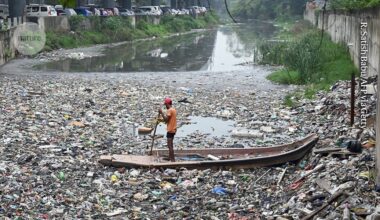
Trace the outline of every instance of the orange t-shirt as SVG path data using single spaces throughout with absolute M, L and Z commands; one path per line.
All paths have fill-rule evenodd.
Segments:
M 177 126 L 176 119 L 176 110 L 172 107 L 167 110 L 168 123 L 167 121 L 167 132 L 170 133 L 176 133 L 176 124 Z

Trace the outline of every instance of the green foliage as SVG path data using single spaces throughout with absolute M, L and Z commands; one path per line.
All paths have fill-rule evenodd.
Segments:
M 84 22 L 86 21 L 86 17 L 85 17 L 81 15 L 77 16 L 71 16 L 69 19 L 70 26 L 72 31 L 82 30 L 83 28 L 82 29 L 83 25 L 83 21 Z
M 290 43 L 284 55 L 284 65 L 288 67 L 289 69 L 298 71 L 300 73 L 299 77 L 301 83 L 306 83 L 311 81 L 318 77 L 318 73 L 320 65 L 322 64 L 324 53 L 320 53 L 320 34 L 317 32 L 310 32 L 300 39 Z
M 4 59 L 7 60 L 12 58 L 12 50 L 9 48 L 5 48 L 3 55 L 4 53 Z
M 305 96 L 309 98 L 313 97 L 316 91 L 329 89 L 332 84 L 339 80 L 349 80 L 352 73 L 358 74 L 358 71 L 351 60 L 346 47 L 340 44 L 336 44 L 331 41 L 329 37 L 325 35 L 321 45 L 321 35 L 319 31 L 314 30 L 306 33 L 300 37 L 295 39 L 291 42 L 286 44 L 281 44 L 281 47 L 277 46 L 270 47 L 268 43 L 265 48 L 266 53 L 271 55 L 265 56 L 265 62 L 270 64 L 283 65 L 285 69 L 270 74 L 267 78 L 272 81 L 283 84 L 302 84 L 307 85 L 305 92 Z M 270 54 L 277 54 L 275 56 Z
M 129 24 L 131 22 L 124 22 L 126 21 L 122 19 L 122 17 L 117 16 L 113 16 L 106 19 L 105 20 L 103 25 L 104 29 L 111 30 L 111 31 L 115 31 L 121 28 L 127 23 Z
M 286 85 L 295 84 L 300 84 L 299 78 L 300 80 L 299 72 L 295 71 L 288 71 L 288 70 L 284 68 L 284 69 L 274 72 L 267 76 L 267 79 L 272 80 L 270 81 L 276 82 L 282 84 L 288 84 Z
M 275 42 L 259 42 L 258 44 L 258 48 L 262 56 L 260 63 L 263 64 L 281 65 L 285 63 L 284 62 L 286 54 L 286 50 L 288 50 L 288 43 L 279 41 L 277 42 L 273 41 Z
M 358 9 L 367 8 L 379 6 L 380 4 L 380 0 L 331 0 L 330 5 L 331 8 L 334 9 L 349 9 L 347 10 Z
M 295 107 L 296 104 L 295 103 L 293 100 L 293 99 L 292 95 L 289 94 L 285 96 L 283 104 L 286 106 L 291 107 Z
M 170 33 L 189 31 L 192 29 L 206 28 L 216 24 L 218 20 L 214 14 L 210 13 L 197 19 L 195 19 L 190 16 L 166 16 L 162 18 L 160 25 L 150 24 L 143 20 L 138 21 L 135 28 L 132 27 L 130 18 L 116 16 L 114 17 L 103 18 L 95 16 L 91 17 L 77 16 L 72 16 L 69 20 L 73 33 L 55 33 L 51 32 L 47 33 L 47 40 L 45 50 L 51 50 L 61 48 L 74 48 L 80 46 L 86 46 L 96 44 L 108 43 L 124 41 L 129 41 L 134 39 L 138 39 L 155 36 L 156 37 L 161 37 Z M 88 31 L 88 27 L 92 27 L 92 29 Z
M 303 13 L 305 5 L 308 0 L 244 0 L 236 1 L 236 0 L 231 3 L 234 5 L 232 14 L 238 17 L 245 19 L 283 19 L 287 20 L 296 17 L 301 17 Z
M 76 0 L 59 0 L 59 2 L 62 6 L 63 5 L 64 8 L 72 8 L 76 7 Z

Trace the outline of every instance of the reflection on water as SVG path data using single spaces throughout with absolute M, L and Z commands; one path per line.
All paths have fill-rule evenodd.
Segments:
M 224 30 L 222 29 L 217 32 L 215 42 L 212 55 L 205 65 L 200 69 L 203 70 L 214 71 L 233 70 L 239 68 L 239 64 L 245 63 L 253 61 L 253 51 L 245 49 L 245 45 L 241 42 L 236 32 L 229 30 Z
M 87 58 L 81 60 L 69 59 L 50 62 L 35 67 L 40 70 L 74 72 L 154 72 L 177 71 L 197 71 L 201 70 L 214 71 L 228 71 L 243 68 L 242 64 L 253 61 L 254 57 L 255 39 L 271 37 L 274 31 L 273 27 L 268 29 L 268 25 L 256 25 L 234 26 L 227 26 L 221 27 L 217 30 L 196 33 L 168 38 L 149 41 L 143 41 L 128 43 L 123 45 L 108 48 L 103 51 L 104 56 Z

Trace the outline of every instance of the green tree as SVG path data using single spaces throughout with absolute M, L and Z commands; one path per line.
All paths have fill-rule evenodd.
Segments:
M 278 19 L 285 18 L 285 19 L 296 16 L 302 16 L 305 6 L 307 0 L 235 0 L 231 2 L 233 9 L 233 14 L 241 18 L 250 19 L 248 18 L 257 19 Z
M 66 7 L 72 8 L 76 7 L 77 3 L 77 0 L 59 0 L 60 4 L 63 5 L 64 8 L 68 8 Z
M 357 9 L 375 7 L 379 5 L 380 5 L 380 0 L 331 0 L 330 5 L 331 8 L 336 9 Z

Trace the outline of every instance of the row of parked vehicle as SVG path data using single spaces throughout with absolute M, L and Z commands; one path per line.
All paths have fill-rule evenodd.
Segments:
M 26 5 L 26 16 L 40 17 L 41 16 L 73 16 L 77 15 L 90 16 L 123 16 L 146 15 L 152 15 L 156 16 L 165 15 L 177 15 L 202 14 L 207 12 L 206 7 L 192 6 L 186 9 L 173 9 L 167 6 L 150 6 L 132 7 L 132 10 L 125 9 L 121 8 L 101 8 L 94 5 L 86 5 L 88 6 L 72 9 L 74 8 L 63 8 L 62 5 L 58 5 L 54 6 L 41 4 Z M 6 18 L 7 11 L 2 15 Z M 2 8 L 0 5 L 0 17 Z M 6 6 L 6 10 L 8 10 L 8 6 Z M 5 12 L 5 6 L 4 9 Z

